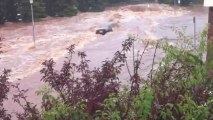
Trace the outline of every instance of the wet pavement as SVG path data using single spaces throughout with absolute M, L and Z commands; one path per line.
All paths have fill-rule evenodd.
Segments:
M 33 48 L 31 34 L 30 32 L 31 28 L 30 24 L 16 24 L 15 28 L 13 23 L 0 28 L 0 35 L 2 34 L 5 39 L 3 42 L 3 47 L 4 53 L 0 55 L 0 68 L 6 67 L 13 70 L 11 78 L 15 83 L 21 83 L 20 87 L 24 89 L 29 89 L 28 96 L 30 101 L 32 101 L 39 106 L 40 104 L 40 98 L 34 94 L 43 84 L 40 80 L 41 76 L 38 71 L 41 69 L 41 62 L 52 57 L 57 63 L 56 68 L 60 68 L 66 54 L 66 49 L 69 45 L 74 43 L 78 45 L 78 50 L 86 52 L 90 61 L 91 59 L 90 68 L 101 66 L 101 62 L 108 58 L 110 59 L 117 50 L 121 49 L 122 42 L 130 35 L 135 35 L 142 39 L 157 39 L 167 37 L 173 40 L 177 37 L 171 29 L 171 27 L 179 27 L 187 26 L 186 34 L 193 35 L 194 31 L 193 24 L 193 17 L 196 16 L 196 30 L 197 34 L 202 31 L 207 24 L 207 11 L 203 8 L 195 8 L 188 8 L 172 7 L 164 5 L 156 5 L 156 4 L 149 7 L 148 9 L 147 5 L 134 5 L 122 6 L 115 9 L 111 9 L 98 13 L 81 13 L 77 16 L 70 18 L 49 18 L 35 24 L 37 29 L 36 34 L 37 35 L 36 48 Z M 144 55 L 143 64 L 141 67 L 142 76 L 146 76 L 150 72 L 154 50 L 151 45 Z M 111 25 L 113 26 L 113 32 L 107 34 L 103 36 L 95 34 L 95 30 L 104 26 Z M 12 102 L 12 100 L 5 101 L 5 107 L 10 111 L 15 111 L 20 109 L 17 105 Z M 126 68 L 120 76 L 124 84 L 128 84 L 125 80 L 129 78 Z M 135 43 L 136 47 L 135 51 L 142 50 L 145 46 L 140 40 Z M 158 50 L 156 59 L 159 61 L 163 56 L 164 53 L 160 50 Z M 10 93 L 9 97 L 17 91 L 12 89 Z M 132 59 L 128 59 L 131 68 L 131 63 Z M 79 61 L 76 57 L 73 61 Z M 16 81 L 19 77 L 22 81 Z M 131 56 L 130 52 L 127 56 Z

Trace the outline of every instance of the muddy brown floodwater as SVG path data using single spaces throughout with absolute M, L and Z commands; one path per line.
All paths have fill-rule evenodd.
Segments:
M 1 42 L 2 48 L 0 48 L 3 52 L 0 56 L 0 70 L 7 68 L 12 70 L 10 81 L 20 84 L 21 89 L 29 89 L 28 95 L 28 99 L 39 106 L 40 104 L 40 98 L 35 93 L 43 84 L 40 80 L 41 76 L 38 71 L 42 68 L 41 63 L 45 60 L 52 58 L 56 61 L 58 61 L 56 67 L 59 68 L 63 62 L 63 59 L 66 54 L 66 48 L 72 44 L 76 44 L 78 50 L 85 51 L 92 62 L 90 63 L 91 67 L 95 67 L 100 66 L 101 62 L 106 58 L 110 58 L 116 50 L 119 50 L 122 42 L 127 38 L 129 34 L 133 34 L 143 39 L 156 39 L 168 36 L 171 39 L 175 39 L 176 35 L 171 31 L 170 27 L 179 27 L 186 26 L 187 28 L 186 32 L 190 35 L 193 33 L 193 17 L 196 16 L 197 20 L 197 33 L 201 32 L 203 28 L 207 25 L 207 10 L 200 6 L 184 8 L 178 7 L 173 7 L 165 5 L 151 4 L 149 8 L 146 4 L 140 4 L 136 5 L 127 5 L 109 8 L 105 11 L 96 13 L 80 13 L 76 16 L 72 17 L 56 18 L 46 18 L 36 23 L 35 31 L 36 39 L 36 48 L 33 47 L 32 34 L 32 29 L 31 24 L 21 23 L 6 23 L 6 25 L 0 27 L 0 36 L 4 38 Z M 151 46 L 146 53 L 144 59 L 144 64 L 141 70 L 145 77 L 149 71 L 152 60 L 153 50 Z M 10 113 L 21 109 L 11 100 L 12 93 L 13 95 L 17 90 L 12 89 L 9 95 L 9 100 L 4 103 L 4 105 Z M 111 24 L 113 27 L 113 32 L 109 33 L 104 36 L 96 35 L 95 30 L 106 26 Z M 137 44 L 136 50 L 143 49 L 144 45 L 139 41 Z M 163 56 L 163 52 L 159 50 L 157 54 L 158 61 Z M 125 69 L 120 77 L 124 79 L 128 79 Z M 73 60 L 77 61 L 77 58 Z M 22 79 L 19 81 L 16 79 Z

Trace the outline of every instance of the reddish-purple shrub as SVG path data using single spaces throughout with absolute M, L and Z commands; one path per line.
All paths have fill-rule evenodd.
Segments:
M 0 75 L 0 119 L 6 120 L 10 120 L 11 119 L 11 115 L 6 113 L 6 111 L 3 106 L 3 101 L 8 99 L 7 95 L 10 89 L 9 90 L 10 86 L 10 83 L 8 82 L 8 78 L 10 71 L 11 70 L 7 70 L 5 69 L 4 68 L 3 73 L 4 74 Z
M 86 103 L 86 111 L 92 115 L 100 106 L 107 97 L 111 94 L 117 94 L 119 91 L 120 83 L 118 75 L 120 74 L 123 66 L 127 63 L 126 58 L 126 52 L 131 50 L 134 43 L 135 39 L 129 38 L 121 44 L 123 48 L 121 51 L 117 51 L 112 59 L 103 61 L 103 63 L 101 67 L 96 68 L 92 70 L 90 69 L 88 64 L 90 61 L 86 58 L 86 54 L 83 52 L 78 52 L 79 64 L 72 62 L 72 58 L 75 53 L 74 48 L 76 47 L 72 44 L 68 49 L 68 56 L 64 62 L 62 68 L 59 73 L 54 69 L 55 63 L 52 59 L 48 60 L 43 63 L 44 67 L 40 72 L 44 75 L 42 81 L 49 83 L 50 86 L 59 93 L 64 102 L 65 103 L 71 106 L 73 106 L 80 102 Z M 131 78 L 132 84 L 131 91 L 134 91 L 133 94 L 137 94 L 139 90 L 139 84 L 140 78 L 137 72 L 137 68 Z
M 33 120 L 41 120 L 40 112 L 39 111 L 34 104 L 29 102 L 27 99 L 26 92 L 29 90 L 22 90 L 19 88 L 19 84 L 14 84 L 16 85 L 12 85 L 12 87 L 18 90 L 18 93 L 13 95 L 13 99 L 15 103 L 19 104 L 20 108 L 21 106 L 24 112 L 22 113 L 17 112 L 15 113 L 18 120 L 24 120 L 28 119 Z

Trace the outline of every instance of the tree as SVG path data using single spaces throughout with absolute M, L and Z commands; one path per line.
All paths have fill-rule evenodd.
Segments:
M 1 0 L 0 3 L 0 24 L 4 24 L 5 20 L 6 11 L 5 7 L 6 9 L 6 1 L 5 0 Z
M 21 14 L 22 21 L 29 22 L 27 21 L 31 21 L 31 10 L 29 0 L 19 0 L 17 3 L 17 13 Z M 44 5 L 42 1 L 43 0 L 38 0 L 34 1 L 33 5 L 34 11 L 34 15 L 35 19 L 37 19 L 46 17 L 46 14 Z
M 16 0 L 7 0 L 5 1 L 6 3 L 6 20 L 9 21 L 13 21 L 11 22 L 17 21 L 17 7 Z
M 44 0 L 45 5 L 47 13 L 50 16 L 73 16 L 77 14 L 78 10 L 76 6 L 76 2 L 73 0 Z
M 104 6 L 104 1 L 100 0 L 77 0 L 78 4 L 78 9 L 83 12 L 92 11 L 97 11 L 95 12 L 99 11 L 103 11 L 105 7 Z
M 2 24 L 6 21 L 13 21 L 11 22 L 17 21 L 17 4 L 15 3 L 18 3 L 14 0 L 1 0 L 0 3 L 0 24 Z
M 63 16 L 61 17 L 66 16 L 72 16 L 76 15 L 78 10 L 76 6 L 75 7 L 75 2 L 72 0 L 56 0 L 55 4 L 54 5 L 54 11 L 56 16 Z
M 159 3 L 170 4 L 174 2 L 174 0 L 159 0 Z
M 183 6 L 188 6 L 190 4 L 191 0 L 180 0 L 180 5 Z
M 47 15 L 52 16 L 56 15 L 55 14 L 54 9 L 54 5 L 56 0 L 44 0 L 45 7 Z

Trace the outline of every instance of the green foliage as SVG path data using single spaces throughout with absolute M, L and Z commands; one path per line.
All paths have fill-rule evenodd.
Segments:
M 57 102 L 54 102 L 52 109 L 48 110 L 49 111 L 44 111 L 43 114 L 43 118 L 46 120 L 56 120 L 69 117 L 69 111 L 70 113 L 69 107 L 64 104 L 61 104 Z
M 56 16 L 73 16 L 77 14 L 78 10 L 75 5 L 66 4 L 66 3 L 59 2 L 55 7 L 55 12 Z
M 77 120 L 87 120 L 89 119 L 88 114 L 84 111 L 85 107 L 85 105 L 83 102 L 79 102 L 79 103 L 73 106 L 70 106 L 62 101 L 60 95 L 56 95 L 54 91 L 54 95 L 52 90 L 50 87 L 46 86 L 45 86 L 40 89 L 40 90 L 36 92 L 38 96 L 39 95 L 42 96 L 42 109 L 43 109 L 41 113 L 42 113 L 42 120 Z M 54 97 L 57 96 L 59 97 Z
M 118 95 L 112 95 L 107 99 L 106 99 L 102 105 L 102 108 L 104 109 L 98 110 L 97 109 L 96 118 L 94 119 L 99 120 L 121 120 L 125 119 L 132 120 L 136 119 L 145 120 L 149 118 L 150 113 L 152 109 L 152 104 L 154 96 L 153 95 L 153 90 L 150 88 L 143 88 L 142 90 L 141 88 L 140 94 L 134 98 L 131 98 L 128 93 L 129 92 L 125 91 L 121 92 L 121 94 L 117 96 Z
M 17 13 L 21 14 L 21 17 L 22 21 L 27 22 L 31 21 L 32 20 L 31 9 L 30 5 L 29 0 L 21 0 L 17 2 Z M 46 17 L 45 8 L 43 2 L 40 0 L 34 0 L 33 6 L 34 16 L 34 17 L 37 21 L 40 18 Z
M 76 6 L 69 6 L 65 7 L 65 8 L 63 13 L 60 14 L 63 16 L 73 16 L 77 14 L 78 10 Z
M 0 24 L 2 24 L 6 21 L 17 21 L 17 10 L 16 1 L 14 0 L 1 0 L 0 3 Z
M 136 113 L 134 109 L 134 105 L 133 98 L 130 98 L 129 93 L 127 89 L 126 89 L 122 91 L 117 95 L 113 94 L 108 97 L 110 98 L 105 99 L 101 106 L 101 109 L 96 111 L 96 113 L 94 117 L 95 120 L 123 120 L 125 119 L 132 120 L 136 117 Z
M 193 120 L 208 120 L 210 114 L 209 113 L 209 109 L 207 105 L 205 104 L 200 105 L 196 104 L 194 100 L 193 100 L 189 97 L 186 95 L 184 98 L 184 100 L 177 104 L 167 103 L 161 111 L 161 113 L 160 113 L 163 119 L 170 119 L 175 120 L 178 118 L 173 115 L 173 110 L 175 110 L 179 112 L 179 114 L 184 114 L 178 119 Z
M 158 68 L 150 73 L 154 77 L 151 79 L 147 79 L 145 84 L 141 85 L 139 94 L 135 95 L 131 95 L 131 91 L 127 88 L 117 94 L 112 94 L 99 103 L 100 105 L 96 110 L 96 114 L 90 114 L 86 111 L 88 106 L 84 102 L 80 102 L 77 104 L 68 104 L 60 100 L 64 99 L 59 95 L 60 97 L 56 98 L 48 96 L 46 98 L 52 105 L 50 109 L 43 111 L 43 117 L 48 120 L 51 119 L 59 120 L 68 118 L 86 120 L 94 119 L 97 120 L 160 120 L 174 120 L 178 119 L 193 120 L 208 120 L 213 118 L 212 113 L 213 115 L 213 101 L 212 88 L 208 84 L 207 75 L 206 64 L 203 58 L 206 52 L 206 41 L 207 33 L 205 29 L 201 35 L 198 40 L 199 45 L 195 46 L 194 45 L 191 38 L 187 36 L 182 32 L 178 29 L 174 28 L 174 32 L 178 35 L 178 40 L 175 45 L 171 45 L 167 42 L 163 42 L 159 43 L 160 48 L 165 51 L 165 56 L 160 63 Z
M 87 120 L 89 119 L 88 115 L 84 110 L 85 106 L 84 104 L 80 104 L 80 103 L 75 106 L 76 107 L 72 106 L 72 107 L 64 103 L 59 100 L 56 100 L 54 97 L 50 96 L 46 96 L 46 100 L 50 102 L 51 104 L 51 109 L 45 110 L 42 111 L 42 119 L 45 120 L 71 120 L 69 119 L 74 120 Z
M 205 0 L 180 0 L 180 5 L 183 6 L 187 6 L 191 3 L 190 2 L 194 4 L 203 4 L 203 1 Z M 159 0 L 159 3 L 170 4 L 174 4 L 175 1 L 175 4 L 178 4 L 178 0 Z
M 182 6 L 186 6 L 190 4 L 191 0 L 180 0 L 180 5 Z
M 42 18 L 46 17 L 45 9 L 44 2 L 43 4 L 42 0 L 34 0 L 33 7 L 34 11 L 34 15 L 36 19 Z
M 56 94 L 56 92 L 52 90 L 49 86 L 45 85 L 36 92 L 38 94 L 36 95 L 42 96 L 42 109 L 43 109 L 41 113 L 42 113 L 42 120 L 71 120 L 69 119 L 76 120 L 87 120 L 89 119 L 88 115 L 85 111 L 85 106 L 84 102 L 80 102 L 73 106 L 70 106 L 62 101 L 61 98 L 60 94 Z
M 207 104 L 205 105 L 207 105 L 209 109 L 209 113 L 210 113 L 208 118 L 211 120 L 213 119 L 213 95 L 212 95 L 207 102 Z
M 210 110 L 207 105 L 207 102 L 210 96 L 212 96 L 211 91 L 207 90 L 210 88 L 207 84 L 208 83 L 207 76 L 206 64 L 203 60 L 203 56 L 205 55 L 206 47 L 206 31 L 203 32 L 199 40 L 199 45 L 195 47 L 190 37 L 184 35 L 184 33 L 176 29 L 174 31 L 179 35 L 177 43 L 175 45 L 171 45 L 166 42 L 160 45 L 166 54 L 162 61 L 161 60 L 160 66 L 154 73 L 155 76 L 153 81 L 151 83 L 152 87 L 154 90 L 154 97 L 155 95 L 154 102 L 155 106 L 151 109 L 155 109 L 157 110 L 152 112 L 152 120 L 154 115 L 160 115 L 159 117 L 163 119 L 187 119 L 185 120 L 193 119 L 197 120 L 202 119 L 209 119 Z
M 13 0 L 1 0 L 0 3 L 0 24 L 4 24 L 6 20 L 7 21 L 17 21 L 17 7 L 15 3 L 17 3 Z
M 36 93 L 42 96 L 42 111 L 40 114 L 31 103 L 27 102 L 23 92 L 19 89 L 22 93 L 17 96 L 24 99 L 27 103 L 24 107 L 25 112 L 24 116 L 20 116 L 20 118 L 35 118 L 39 120 L 184 120 L 209 120 L 213 119 L 213 95 L 212 86 L 207 78 L 207 65 L 203 59 L 206 52 L 206 42 L 207 32 L 205 29 L 199 38 L 198 45 L 194 45 L 191 38 L 184 35 L 184 33 L 174 28 L 175 33 L 179 36 L 176 44 L 172 45 L 166 41 L 162 41 L 153 46 L 159 47 L 164 51 L 165 56 L 159 64 L 159 67 L 155 70 L 151 71 L 147 79 L 141 82 L 146 84 L 139 84 L 139 92 L 134 94 L 132 91 L 133 87 L 128 88 L 121 90 L 119 85 L 107 83 L 103 85 L 104 76 L 110 75 L 112 70 L 118 73 L 123 68 L 118 66 L 118 69 L 112 69 L 112 63 L 109 62 L 102 68 L 107 71 L 100 72 L 98 68 L 97 71 L 89 71 L 88 63 L 84 62 L 89 60 L 85 59 L 86 54 L 81 52 L 78 53 L 83 61 L 81 61 L 80 67 L 76 67 L 76 64 L 69 62 L 70 63 L 65 62 L 59 76 L 57 76 L 53 68 L 55 63 L 51 60 L 44 63 L 44 64 L 49 63 L 46 69 L 41 69 L 45 74 L 44 78 L 48 78 L 50 87 L 45 87 Z M 74 66 L 80 70 L 78 72 L 83 71 L 82 78 L 77 78 L 72 81 L 70 76 L 73 71 L 69 70 Z M 131 39 L 128 39 L 122 44 L 123 50 L 130 50 L 133 42 L 136 39 L 132 37 Z M 113 61 L 125 61 L 126 57 L 122 52 L 117 52 Z M 74 46 L 70 46 L 69 53 L 74 54 Z M 112 83 L 112 79 L 117 78 L 117 74 L 112 73 L 112 77 L 110 82 Z M 113 89 L 107 95 L 105 90 L 108 90 Z M 133 75 L 139 78 L 138 74 Z M 117 88 L 110 88 L 114 85 Z M 129 81 L 133 81 L 134 76 Z M 86 70 L 84 70 L 84 66 L 86 66 Z M 99 82 L 97 81 L 101 81 L 99 84 L 95 84 Z M 88 90 L 94 90 L 95 91 L 85 91 Z M 19 101 L 19 98 L 14 100 Z M 98 87 L 91 87 L 96 85 Z M 95 78 L 91 78 L 92 75 Z M 4 79 L 5 82 L 8 79 Z M 117 91 L 118 88 L 121 91 Z M 63 91 L 67 91 L 64 94 Z M 99 94 L 93 94 L 99 92 Z M 3 94 L 3 99 L 5 95 Z
M 34 16 L 36 20 L 40 19 L 41 18 L 46 17 L 46 15 L 51 16 L 57 16 L 61 17 L 66 16 L 72 16 L 77 15 L 78 11 L 87 12 L 96 12 L 103 11 L 107 5 L 112 5 L 117 3 L 128 2 L 133 2 L 135 1 L 127 0 L 34 0 L 34 5 L 33 3 L 34 11 Z M 22 21 L 27 22 L 31 21 L 31 13 L 29 0 L 1 0 L 0 3 L 0 24 L 2 24 L 6 21 L 9 21 L 14 22 L 22 20 Z M 181 5 L 188 5 L 191 1 L 194 3 L 200 3 L 204 1 L 202 0 L 181 0 Z M 174 2 L 174 0 L 159 0 L 160 3 L 170 4 Z M 142 2 L 149 2 L 146 0 Z M 177 2 L 177 0 L 176 0 L 176 4 Z
M 203 120 L 207 120 L 209 115 L 209 111 L 207 105 L 203 104 L 205 105 L 200 104 L 202 105 L 198 105 L 193 99 L 186 95 L 185 94 L 184 100 L 186 101 L 182 101 L 182 103 L 177 104 L 178 108 L 179 111 L 183 113 L 185 113 L 186 116 L 183 117 L 188 120 L 191 119 L 198 120 L 202 119 Z
M 204 0 L 196 0 L 195 3 L 203 4 L 204 2 Z
M 5 21 L 5 13 L 6 15 L 5 6 L 6 8 L 5 2 L 6 1 L 2 0 L 0 2 L 0 24 L 3 24 Z
M 67 105 L 61 102 L 56 100 L 51 97 L 47 98 L 45 99 L 47 99 L 52 102 L 50 103 L 52 104 L 51 109 L 47 110 L 45 110 L 42 112 L 43 118 L 45 120 L 60 120 L 67 119 L 78 120 L 82 119 L 85 120 L 84 115 L 83 117 L 83 112 L 76 111 L 76 112 L 71 110 L 71 108 Z
M 103 11 L 105 9 L 104 2 L 100 0 L 77 0 L 78 2 L 78 9 L 83 12 L 88 12 L 86 11 L 94 12 Z
M 77 14 L 78 10 L 76 6 L 76 2 L 75 2 L 72 0 L 46 0 L 45 2 L 46 6 L 47 14 L 51 16 L 73 16 Z
M 111 120 L 121 120 L 121 110 L 120 112 L 117 108 L 117 104 L 120 104 L 118 103 L 119 101 L 119 97 L 113 96 L 113 95 L 109 97 L 109 98 L 105 100 L 102 106 L 104 108 L 103 112 L 102 110 L 99 110 L 97 111 L 98 117 L 96 117 L 96 120 L 100 120 L 104 119 Z
M 138 117 L 137 115 L 137 117 L 141 120 L 146 120 L 150 117 L 149 116 L 152 109 L 152 103 L 154 98 L 153 94 L 154 95 L 152 88 L 143 88 L 145 89 L 141 89 L 139 96 L 136 97 L 134 101 L 134 107 L 137 112 Z
M 169 4 L 173 2 L 174 1 L 168 0 L 159 0 L 159 3 Z

